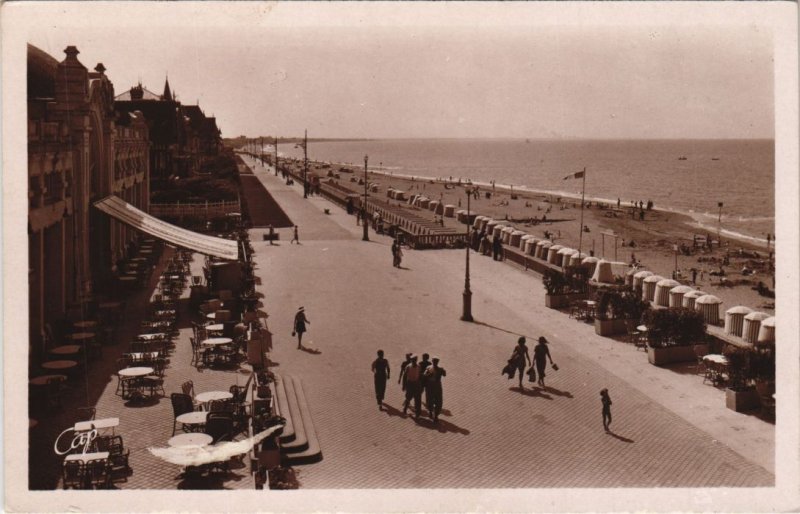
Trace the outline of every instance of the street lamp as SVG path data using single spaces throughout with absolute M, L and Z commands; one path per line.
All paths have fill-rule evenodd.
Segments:
M 472 191 L 470 189 L 466 189 L 467 195 L 467 213 L 466 222 L 467 226 L 466 231 L 466 256 L 465 277 L 464 290 L 462 294 L 463 300 L 463 304 L 461 320 L 463 321 L 472 322 L 473 318 L 471 312 L 471 301 L 472 295 L 470 287 L 469 261 L 470 247 L 470 231 L 471 227 L 470 218 L 470 199 L 472 195 Z
M 278 174 L 278 139 L 276 134 L 275 139 L 275 160 L 274 158 L 275 164 L 275 175 L 277 178 Z
M 364 200 L 362 208 L 362 212 L 363 234 L 362 241 L 369 241 L 368 231 L 367 214 L 367 201 L 368 187 L 367 183 L 368 163 L 368 155 L 364 155 Z
M 307 130 L 305 131 L 303 148 L 304 150 L 304 165 L 303 178 L 304 198 L 308 198 L 308 194 L 307 171 L 308 167 L 307 148 Z

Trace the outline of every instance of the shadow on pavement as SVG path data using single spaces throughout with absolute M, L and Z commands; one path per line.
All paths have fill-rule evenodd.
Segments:
M 634 443 L 635 441 L 617 434 L 611 431 L 607 433 L 616 439 L 628 443 Z
M 304 352 L 312 354 L 317 355 L 322 353 L 321 350 L 313 348 L 309 348 L 304 346 L 300 346 L 302 347 L 298 348 Z
M 568 398 L 574 398 L 574 397 L 570 392 L 566 391 L 562 391 L 549 386 L 548 386 L 543 389 L 546 391 L 557 396 L 560 396 Z
M 389 405 L 384 402 L 382 411 L 386 412 L 388 415 L 393 417 L 395 416 L 404 418 L 409 417 L 405 414 L 404 414 L 399 410 Z
M 484 322 L 473 320 L 474 324 L 483 326 L 504 332 L 510 334 L 518 336 L 523 336 L 528 339 L 532 339 L 531 337 L 502 328 Z
M 517 386 L 513 386 L 508 389 L 522 394 L 531 397 L 538 397 L 549 400 L 553 399 L 550 395 L 544 394 L 542 389 L 538 387 L 530 388 L 521 388 Z
M 439 419 L 438 423 L 434 423 L 433 419 L 421 417 L 415 420 L 416 425 L 426 428 L 436 430 L 441 433 L 445 433 L 450 432 L 465 435 L 469 435 L 471 431 L 457 426 L 449 422 Z

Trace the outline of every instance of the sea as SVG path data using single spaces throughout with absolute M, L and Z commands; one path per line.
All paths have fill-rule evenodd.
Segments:
M 397 175 L 449 179 L 485 184 L 495 181 L 495 185 L 580 198 L 583 179 L 564 179 L 585 169 L 585 195 L 587 200 L 616 203 L 618 198 L 624 207 L 638 201 L 652 201 L 656 208 L 686 214 L 692 217 L 698 230 L 716 233 L 719 221 L 723 235 L 765 244 L 767 235 L 775 235 L 775 156 L 773 140 L 559 140 L 493 139 L 383 139 L 376 140 L 308 142 L 309 160 L 364 166 L 364 155 L 369 155 L 369 169 Z M 281 145 L 279 155 L 302 158 L 302 149 L 291 145 Z

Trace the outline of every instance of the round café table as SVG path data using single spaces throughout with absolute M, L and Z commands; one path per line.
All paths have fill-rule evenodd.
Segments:
M 30 379 L 29 384 L 36 386 L 45 386 L 51 380 L 65 381 L 68 377 L 62 374 L 50 374 L 46 375 L 43 375 Z
M 91 329 L 96 327 L 97 325 L 97 321 L 93 320 L 84 320 L 82 321 L 77 321 L 72 323 L 73 326 L 78 328 L 85 329 Z
M 192 411 L 194 412 L 185 413 L 177 417 L 176 421 L 185 425 L 192 425 L 190 432 L 193 432 L 201 428 L 206 422 L 208 412 L 204 411 Z
M 80 352 L 82 347 L 79 345 L 63 345 L 58 347 L 51 349 L 49 353 L 57 355 L 71 355 L 76 354 Z
M 183 434 L 180 434 L 173 437 L 168 440 L 168 445 L 171 447 L 201 447 L 209 445 L 213 442 L 213 438 L 209 435 L 202 433 L 187 433 Z
M 648 329 L 646 325 L 640 325 L 636 327 L 637 330 L 643 333 L 645 333 L 649 330 Z
M 143 334 L 137 335 L 137 339 L 141 341 L 155 341 L 163 339 L 167 337 L 166 333 L 149 333 L 147 334 Z
M 201 344 L 203 346 L 218 346 L 230 344 L 234 341 L 230 338 L 226 337 L 212 337 L 214 338 L 209 338 L 202 341 Z
M 214 323 L 216 324 L 211 324 L 207 325 L 204 327 L 207 331 L 212 332 L 219 332 L 224 330 L 224 324 L 220 323 Z
M 206 318 L 210 320 L 215 320 L 216 318 L 216 313 L 212 313 L 214 312 L 206 314 Z
M 91 332 L 80 332 L 78 333 L 74 333 L 67 336 L 66 335 L 67 339 L 79 344 L 82 344 L 95 338 L 95 333 Z
M 144 399 L 144 396 L 141 390 L 141 383 L 137 379 L 154 373 L 154 369 L 152 367 L 142 366 L 135 366 L 122 369 L 117 372 L 120 379 L 126 379 L 130 380 L 130 384 L 128 387 L 128 392 L 127 399 L 134 401 Z M 123 398 L 126 398 L 125 393 L 125 389 L 123 386 Z
M 153 373 L 154 369 L 152 367 L 141 366 L 137 367 L 129 367 L 118 371 L 118 375 L 127 378 L 132 378 L 145 376 Z
M 210 391 L 202 393 L 196 395 L 195 400 L 200 403 L 205 404 L 217 400 L 225 400 L 232 399 L 233 397 L 232 393 L 225 391 Z
M 45 369 L 52 370 L 68 370 L 77 367 L 78 363 L 73 360 L 55 360 L 42 363 L 41 367 Z

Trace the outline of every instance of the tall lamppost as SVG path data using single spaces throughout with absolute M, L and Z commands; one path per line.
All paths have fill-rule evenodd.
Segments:
M 308 167 L 307 146 L 307 129 L 304 135 L 304 142 L 303 146 L 304 150 L 304 165 L 303 178 L 304 198 L 308 198 L 308 194 L 307 171 Z
M 368 187 L 367 183 L 368 163 L 368 155 L 364 155 L 364 200 L 362 210 L 363 220 L 362 218 L 363 230 L 363 234 L 362 241 L 369 241 L 368 231 L 367 212 L 367 201 Z
M 721 248 L 722 244 L 721 243 L 721 214 L 723 206 L 723 202 L 718 202 L 719 213 L 718 216 L 718 228 L 717 235 L 719 248 Z
M 275 164 L 275 175 L 277 178 L 278 174 L 278 139 L 276 134 L 275 139 L 275 147 L 274 145 L 275 153 L 275 160 L 274 158 Z
M 461 320 L 463 321 L 472 322 L 473 318 L 471 312 L 471 301 L 472 295 L 470 287 L 469 259 L 470 249 L 470 231 L 471 227 L 470 218 L 470 199 L 472 195 L 472 191 L 470 189 L 466 189 L 467 194 L 466 243 L 466 256 L 465 277 L 464 290 L 462 294 L 463 298 L 463 304 Z

